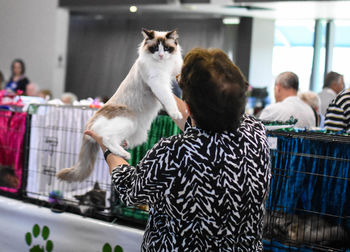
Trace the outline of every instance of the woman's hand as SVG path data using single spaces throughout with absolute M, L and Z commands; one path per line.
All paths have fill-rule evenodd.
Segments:
M 105 152 L 106 148 L 107 149 L 103 144 L 103 138 L 95 133 L 95 132 L 91 130 L 87 130 L 83 133 L 93 138 L 100 146 L 103 152 Z
M 113 169 L 120 165 L 129 165 L 127 161 L 121 157 L 113 154 L 114 153 L 112 153 L 108 155 L 106 161 L 109 167 L 110 174 L 112 174 Z M 93 138 L 100 146 L 103 152 L 104 152 L 108 149 L 107 148 L 103 143 L 103 138 L 91 130 L 87 130 L 83 133 Z M 123 143 L 126 144 L 126 143 L 127 142 Z
M 186 103 L 182 100 L 176 96 L 174 95 L 175 100 L 178 108 L 182 115 L 182 119 L 176 120 L 172 118 L 175 123 L 180 129 L 182 131 L 184 131 L 184 127 L 189 115 L 189 114 Z

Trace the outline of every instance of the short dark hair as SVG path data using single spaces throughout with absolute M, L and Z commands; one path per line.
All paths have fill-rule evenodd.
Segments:
M 194 48 L 185 56 L 180 78 L 179 85 L 183 93 L 183 98 L 189 106 L 192 116 L 198 127 L 205 130 L 218 132 L 228 130 L 234 130 L 239 127 L 242 116 L 245 110 L 247 85 L 246 80 L 239 68 L 234 64 L 222 50 L 213 48 L 213 49 Z
M 15 63 L 19 63 L 21 66 L 21 70 L 22 68 L 21 74 L 24 74 L 25 72 L 25 64 L 23 60 L 21 59 L 14 59 L 11 65 L 11 71 L 13 75 L 13 67 Z
M 298 77 L 295 73 L 291 72 L 283 72 L 279 74 L 276 79 L 276 82 L 279 82 L 283 87 L 288 89 L 291 88 L 297 91 L 298 91 L 299 87 L 299 81 Z
M 342 77 L 344 76 L 336 72 L 330 71 L 332 72 L 327 73 L 327 74 L 324 79 L 324 83 L 323 88 L 328 87 L 332 86 L 331 85 L 334 81 L 338 82 L 340 78 L 344 78 Z

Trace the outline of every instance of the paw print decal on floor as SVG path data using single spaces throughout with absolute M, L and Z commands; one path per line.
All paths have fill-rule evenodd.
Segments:
M 112 250 L 112 248 L 110 244 L 108 243 L 106 243 L 103 247 L 102 252 L 123 252 L 123 251 L 122 247 L 118 245 L 114 247 L 114 250 Z
M 27 232 L 25 235 L 25 240 L 28 246 L 31 246 L 29 250 L 29 252 L 51 252 L 53 249 L 53 242 L 50 240 L 48 240 L 50 233 L 50 229 L 46 226 L 44 226 L 41 231 L 39 224 L 35 224 L 33 227 L 32 232 Z

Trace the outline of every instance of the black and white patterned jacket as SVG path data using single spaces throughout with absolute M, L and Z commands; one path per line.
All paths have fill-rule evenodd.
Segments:
M 122 165 L 113 170 L 112 176 L 114 187 L 119 193 L 122 201 L 127 205 L 142 204 L 150 204 L 150 217 L 145 232 L 142 247 L 142 251 L 262 251 L 262 223 L 270 175 L 269 160 L 269 150 L 264 126 L 252 117 L 244 114 L 241 126 L 236 132 L 210 133 L 195 127 L 190 127 L 188 123 L 184 133 L 160 140 L 146 155 L 136 167 Z

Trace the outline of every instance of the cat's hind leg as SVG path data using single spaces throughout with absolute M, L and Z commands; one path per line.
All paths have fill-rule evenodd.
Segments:
M 131 157 L 130 153 L 124 149 L 121 145 L 121 144 L 123 141 L 117 136 L 106 138 L 103 139 L 103 144 L 114 154 L 122 157 L 127 160 L 129 160 Z
M 110 119 L 104 118 L 106 117 L 100 116 L 96 121 L 92 127 L 92 130 L 102 137 L 103 143 L 113 154 L 118 155 L 126 159 L 130 159 L 130 155 L 121 145 L 124 140 L 128 141 L 129 136 L 134 134 L 136 128 L 135 124 L 131 118 L 126 117 L 122 116 L 118 116 Z

